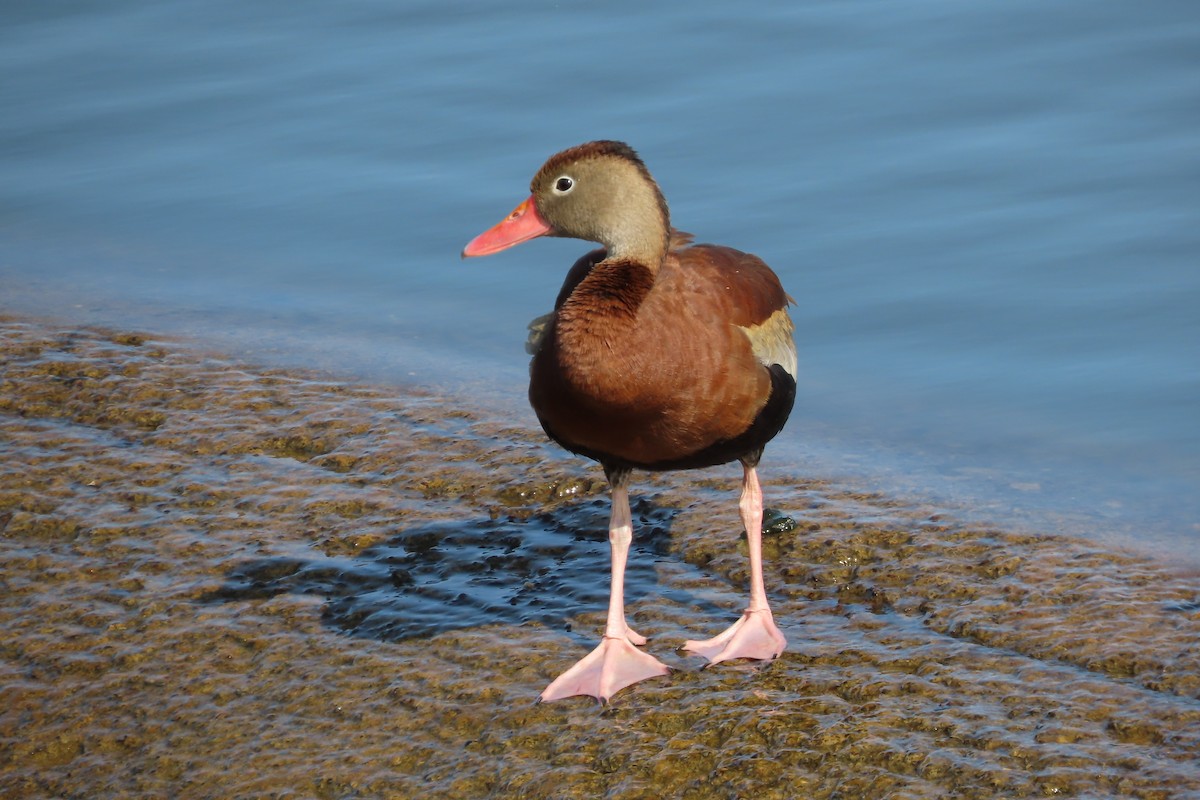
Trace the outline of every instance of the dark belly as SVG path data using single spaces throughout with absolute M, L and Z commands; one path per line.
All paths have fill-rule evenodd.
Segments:
M 600 409 L 575 399 L 560 386 L 535 380 L 530 386 L 530 401 L 547 435 L 566 450 L 595 460 L 609 467 L 633 468 L 654 471 L 700 468 L 723 464 L 739 459 L 757 463 L 764 447 L 782 429 L 794 404 L 796 382 L 779 364 L 770 367 L 771 389 L 767 402 L 747 427 L 727 437 L 712 439 L 696 444 L 685 444 L 658 415 Z

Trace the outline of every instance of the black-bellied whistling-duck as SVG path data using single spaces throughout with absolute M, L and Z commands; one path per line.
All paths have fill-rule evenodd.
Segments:
M 766 445 L 782 428 L 793 406 L 797 357 L 787 307 L 790 300 L 773 271 L 759 258 L 727 247 L 690 244 L 691 237 L 673 230 L 662 192 L 634 150 L 619 141 L 595 141 L 553 155 L 532 178 L 531 195 L 504 220 L 468 243 L 463 257 L 488 255 L 542 235 L 579 238 L 604 245 L 583 257 L 569 271 L 531 365 L 530 402 L 548 436 L 568 450 L 600 461 L 611 487 L 611 595 L 606 627 L 600 646 L 547 686 L 541 701 L 586 694 L 604 701 L 621 689 L 645 678 L 668 674 L 668 667 L 638 647 L 647 642 L 625 622 L 623 580 L 632 529 L 627 484 L 632 469 L 665 470 L 706 467 L 739 460 L 745 472 L 739 511 L 748 537 L 751 572 L 750 602 L 742 617 L 724 632 L 709 640 L 685 642 L 684 648 L 716 663 L 734 658 L 773 659 L 782 654 L 787 642 L 773 621 L 764 586 L 761 549 L 762 495 L 755 469 Z

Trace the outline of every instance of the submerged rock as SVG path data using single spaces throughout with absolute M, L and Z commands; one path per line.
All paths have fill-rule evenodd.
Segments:
M 598 469 L 578 460 L 548 456 L 540 433 L 485 418 L 460 400 L 237 365 L 146 334 L 106 333 L 0 319 L 0 654 L 0 795 L 18 797 L 284 796 L 609 798 L 846 797 L 1184 797 L 1199 794 L 1200 608 L 1194 578 L 1084 542 L 962 525 L 946 512 L 808 478 L 774 481 L 764 489 L 775 508 L 764 544 L 777 617 L 791 648 L 769 666 L 729 664 L 709 669 L 671 650 L 686 638 L 718 631 L 739 614 L 747 567 L 735 510 L 736 476 L 727 472 L 635 477 L 635 552 L 630 563 L 630 620 L 678 671 L 621 693 L 604 710 L 585 700 L 536 705 L 545 683 L 586 650 L 603 622 L 607 575 L 607 506 Z

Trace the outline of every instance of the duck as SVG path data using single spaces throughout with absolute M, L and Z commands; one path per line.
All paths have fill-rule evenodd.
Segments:
M 699 469 L 740 461 L 743 476 L 738 510 L 746 534 L 750 567 L 749 603 L 739 618 L 715 637 L 685 641 L 682 651 L 707 658 L 708 666 L 735 659 L 776 660 L 788 643 L 772 616 L 765 587 L 762 550 L 763 495 L 757 469 L 766 445 L 784 428 L 796 395 L 797 354 L 788 307 L 794 303 L 771 268 L 757 256 L 725 246 L 694 243 L 692 235 L 673 229 L 665 196 L 636 151 L 623 141 L 599 140 L 572 147 L 550 157 L 531 179 L 530 194 L 508 216 L 470 241 L 461 253 L 464 258 L 491 255 L 539 237 L 570 237 L 600 244 L 570 267 L 550 313 L 531 347 L 529 401 L 546 435 L 566 450 L 600 463 L 610 487 L 610 597 L 601 643 L 547 686 L 538 699 L 544 703 L 582 694 L 606 703 L 614 694 L 641 681 L 669 674 L 671 668 L 644 649 L 648 640 L 629 625 L 625 611 L 624 575 L 633 535 L 628 486 L 633 472 Z

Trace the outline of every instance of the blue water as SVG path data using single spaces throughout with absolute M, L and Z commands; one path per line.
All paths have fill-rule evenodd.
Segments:
M 794 475 L 851 475 L 869 488 L 940 501 L 984 520 L 1081 534 L 1200 565 L 1200 68 L 1200 8 L 1191 2 L 922 2 L 550 4 L 131 0 L 117 4 L 9 3 L 0 12 L 0 310 L 191 335 L 217 348 L 276 364 L 329 368 L 351 377 L 440 386 L 534 425 L 524 405 L 524 322 L 548 309 L 565 268 L 587 244 L 540 240 L 484 261 L 459 262 L 461 245 L 523 199 L 532 172 L 554 151 L 593 138 L 622 138 L 637 147 L 666 191 L 677 226 L 765 257 L 794 296 L 802 375 L 797 413 L 766 464 Z

